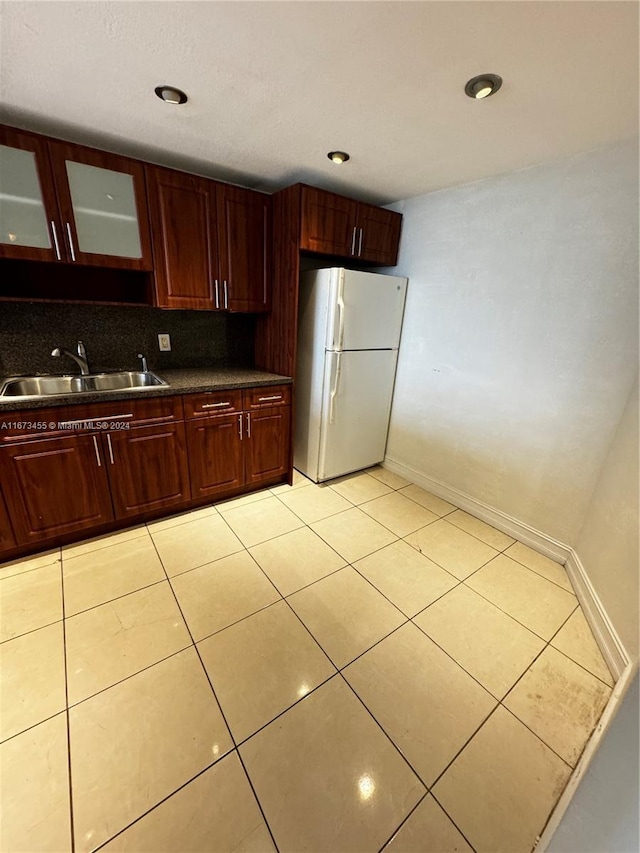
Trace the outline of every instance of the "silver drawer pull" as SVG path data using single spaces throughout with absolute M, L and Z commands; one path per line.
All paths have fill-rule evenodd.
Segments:
M 108 432 L 106 435 L 108 446 L 109 455 L 111 464 L 112 466 L 114 463 L 114 458 L 110 434 Z
M 98 467 L 102 467 L 102 465 L 99 451 L 97 441 L 97 436 L 93 434 L 93 441 L 96 458 Z
M 217 402 L 219 403 L 207 404 L 202 404 L 201 408 L 203 409 L 223 407 L 228 407 L 231 405 L 230 402 Z
M 269 396 L 261 397 L 258 398 L 258 402 L 262 402 L 282 399 L 282 395 L 281 394 L 279 395 L 273 395 Z
M 247 437 L 251 439 L 251 417 L 250 413 L 246 413 L 247 425 Z
M 58 429 L 79 424 L 91 423 L 98 421 L 102 422 L 106 421 L 128 419 L 132 418 L 134 414 L 131 413 L 127 414 L 123 414 L 103 417 L 99 416 L 91 415 L 85 418 L 59 422 Z

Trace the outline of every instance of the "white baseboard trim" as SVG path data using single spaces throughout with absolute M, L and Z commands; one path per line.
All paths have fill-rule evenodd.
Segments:
M 390 457 L 386 457 L 381 465 L 413 483 L 462 509 L 557 562 L 564 564 L 569 557 L 572 549 L 568 546 L 544 534 L 523 522 L 423 473 Z
M 565 565 L 569 578 L 596 640 L 609 668 L 615 679 L 619 680 L 630 662 L 630 658 L 590 580 L 584 567 L 577 553 L 572 548 L 569 557 Z

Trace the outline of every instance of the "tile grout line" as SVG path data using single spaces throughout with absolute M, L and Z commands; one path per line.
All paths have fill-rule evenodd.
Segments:
M 230 738 L 233 745 L 231 752 L 235 752 L 243 768 L 245 775 L 253 793 L 256 802 L 275 848 L 277 852 L 279 849 L 274 836 L 256 792 L 245 766 L 239 751 L 237 743 L 222 706 L 217 696 L 211 679 L 202 659 L 201 655 L 183 611 L 175 591 L 170 582 L 169 584 L 177 606 L 190 637 L 194 648 L 206 679 L 209 684 L 214 700 L 219 710 Z M 154 542 L 154 547 L 162 566 L 168 581 L 169 578 L 159 553 Z M 227 525 L 231 530 L 230 525 Z
M 60 572 L 62 615 L 63 649 L 64 665 L 65 693 L 65 709 L 67 744 L 67 764 L 69 795 L 69 811 L 71 843 L 71 853 L 75 852 L 75 829 L 73 795 L 73 785 L 71 751 L 71 733 L 69 699 L 68 669 L 66 634 L 66 612 L 63 563 L 61 558 L 60 563 Z
M 467 836 L 462 830 L 460 826 L 455 822 L 453 818 L 438 799 L 433 791 L 429 792 L 440 809 L 441 809 L 465 840 L 473 852 L 476 853 L 476 848 L 472 845 L 470 840 Z
M 391 835 L 387 837 L 386 841 L 378 849 L 378 853 L 383 853 L 383 851 L 406 823 L 422 803 L 426 800 L 429 795 L 429 791 L 427 789 L 422 797 L 418 801 L 411 809 L 398 826 L 392 831 Z

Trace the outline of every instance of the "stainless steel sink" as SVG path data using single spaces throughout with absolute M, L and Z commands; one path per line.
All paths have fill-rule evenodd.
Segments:
M 150 371 L 124 371 L 120 372 L 79 375 L 10 377 L 0 385 L 0 397 L 39 398 L 73 394 L 110 391 L 134 390 L 141 391 L 160 386 L 164 386 L 168 384 Z

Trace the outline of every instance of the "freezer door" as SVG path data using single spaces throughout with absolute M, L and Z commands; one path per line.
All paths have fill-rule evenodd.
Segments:
M 406 278 L 342 269 L 334 269 L 330 278 L 331 294 L 329 302 L 330 315 L 327 330 L 326 349 L 331 350 L 352 350 L 395 349 L 399 346 L 407 284 Z
M 322 481 L 377 464 L 384 458 L 397 358 L 397 350 L 381 350 L 377 351 L 326 352 L 325 373 L 318 473 L 318 480 Z

